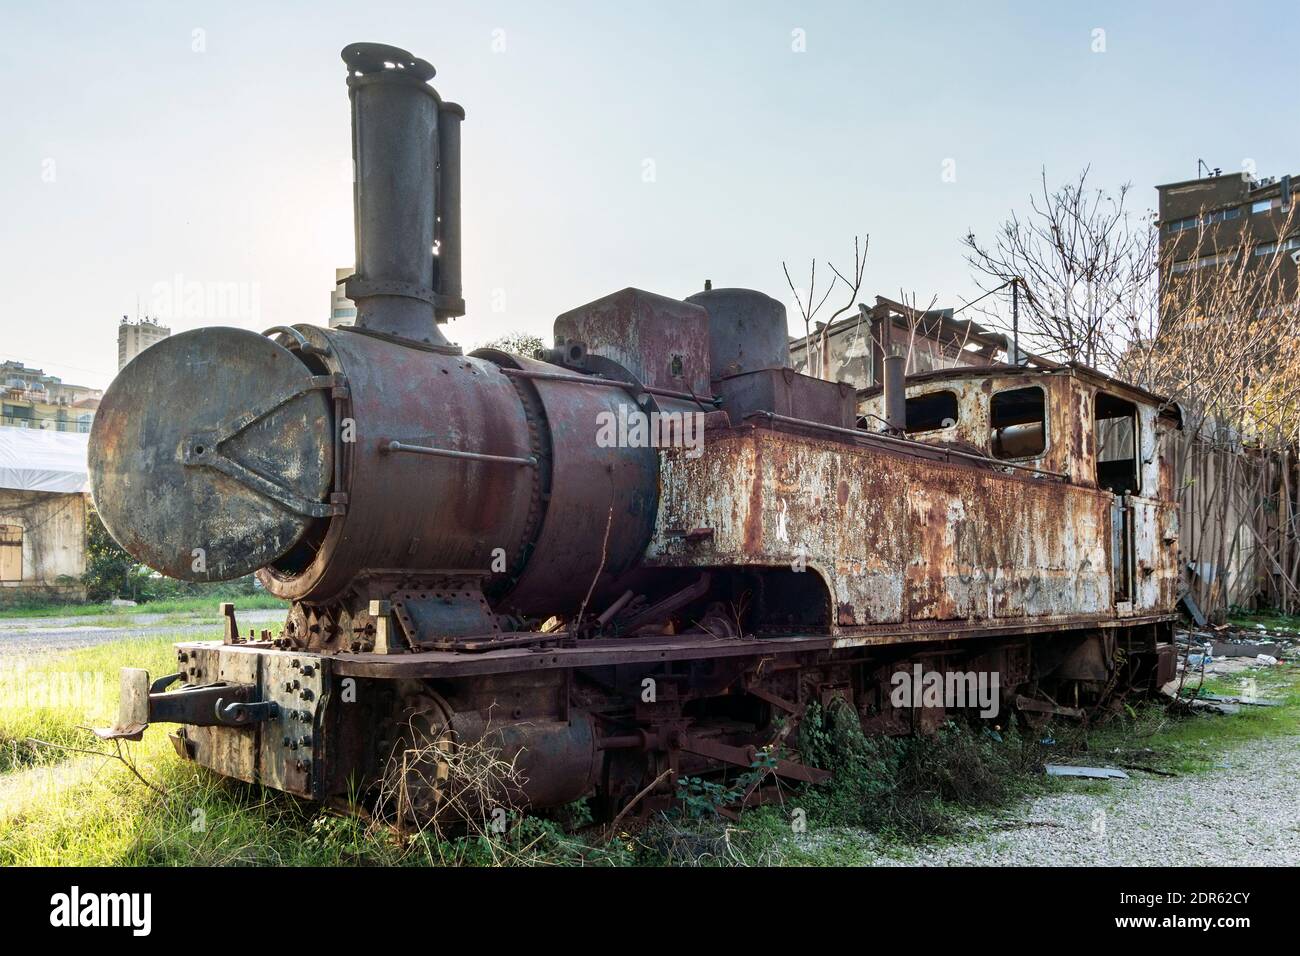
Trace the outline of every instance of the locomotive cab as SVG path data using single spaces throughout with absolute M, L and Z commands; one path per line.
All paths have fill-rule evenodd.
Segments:
M 1174 489 L 1172 433 L 1181 428 L 1181 413 L 1176 404 L 1080 364 L 1041 368 L 1010 366 L 987 368 L 961 367 L 909 376 L 906 382 L 906 437 L 953 451 L 971 451 L 1032 471 L 1036 476 L 1099 492 L 1109 512 L 1105 530 L 1114 609 L 1123 615 L 1172 606 L 1178 595 L 1178 531 Z M 878 422 L 883 402 L 882 387 L 860 390 L 859 415 L 863 422 Z

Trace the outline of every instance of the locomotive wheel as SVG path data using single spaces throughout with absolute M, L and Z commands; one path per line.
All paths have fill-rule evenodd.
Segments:
M 381 788 L 381 811 L 393 812 L 400 822 L 418 826 L 435 821 L 447 802 L 451 766 L 449 760 L 455 749 L 454 735 L 451 728 L 452 710 L 441 696 L 431 691 L 423 691 L 409 696 L 403 700 L 399 721 L 401 729 L 385 766 Z

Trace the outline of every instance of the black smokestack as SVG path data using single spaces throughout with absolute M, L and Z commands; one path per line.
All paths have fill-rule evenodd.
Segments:
M 460 274 L 460 124 L 465 112 L 457 105 L 443 102 L 429 82 L 435 74 L 434 66 L 396 47 L 371 42 L 346 46 L 341 55 L 348 68 L 348 84 L 352 110 L 356 271 L 345 284 L 346 295 L 358 305 L 357 327 L 433 345 L 448 344 L 437 324 L 465 313 Z

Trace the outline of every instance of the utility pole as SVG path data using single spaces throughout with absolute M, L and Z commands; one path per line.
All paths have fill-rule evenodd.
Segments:
M 1021 365 L 1020 356 L 1018 330 L 1018 293 L 1019 277 L 1011 279 L 1012 290 L 1013 332 L 1013 347 L 1012 364 L 1017 365 Z

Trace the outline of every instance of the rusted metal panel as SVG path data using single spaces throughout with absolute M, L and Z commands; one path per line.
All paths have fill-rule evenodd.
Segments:
M 348 498 L 347 513 L 329 521 L 311 547 L 297 550 L 259 573 L 268 590 L 284 599 L 321 601 L 351 588 L 362 570 L 378 568 L 491 568 L 495 548 L 505 551 L 507 568 L 515 568 L 524 552 L 531 508 L 535 507 L 533 468 L 509 464 L 387 452 L 390 441 L 504 457 L 527 458 L 535 452 L 527 418 L 515 386 L 489 361 L 436 350 L 412 348 L 349 328 L 329 330 L 304 325 L 298 329 L 312 345 L 328 353 L 321 361 L 348 379 L 350 395 L 349 417 L 355 431 L 341 479 Z
M 796 568 L 802 562 L 825 580 L 838 610 L 835 633 L 850 633 L 854 627 L 901 621 L 930 622 L 1025 616 L 1046 618 L 1109 613 L 1111 584 L 1105 545 L 1107 495 L 1050 479 L 1005 474 L 993 469 L 921 460 L 913 456 L 758 428 L 711 432 L 705 436 L 708 454 L 694 460 L 672 452 L 663 453 L 661 510 L 646 562 L 652 566 L 753 565 Z M 693 544 L 667 532 L 684 527 L 714 529 L 710 540 Z
M 334 465 L 330 428 L 330 400 L 309 369 L 286 348 L 271 339 L 246 330 L 218 327 L 193 330 L 165 339 L 141 354 L 110 384 L 95 418 L 88 448 L 88 462 L 97 510 L 114 539 L 140 560 L 170 576 L 191 581 L 225 580 L 247 574 L 279 557 L 309 532 L 315 510 L 325 509 Z M 179 383 L 194 390 L 195 401 L 168 401 Z
M 1070 470 L 1077 441 L 1074 431 L 1077 423 L 1070 376 L 1060 374 L 1048 375 L 1041 372 L 1028 372 L 975 375 L 966 373 L 948 378 L 937 375 L 909 377 L 905 393 L 907 399 L 914 399 L 941 392 L 951 392 L 956 398 L 958 410 L 955 422 L 949 426 L 910 434 L 914 440 L 990 454 L 992 433 L 990 417 L 991 398 L 995 393 L 1030 387 L 1041 387 L 1045 394 L 1045 446 L 1040 454 L 1005 459 L 1016 463 L 1075 476 Z M 880 431 L 883 427 L 885 414 L 880 389 L 871 389 L 860 396 L 858 409 L 869 431 Z
M 530 390 L 542 412 L 531 423 L 544 431 L 545 456 L 550 468 L 544 489 L 527 489 L 533 496 L 546 498 L 539 532 L 528 545 L 533 554 L 501 602 L 504 611 L 548 615 L 566 606 L 577 609 L 588 597 L 601 601 L 617 584 L 618 578 L 636 564 L 647 540 L 656 510 L 658 458 L 653 448 L 628 442 L 601 443 L 600 424 L 645 414 L 634 398 L 635 390 L 591 386 L 580 382 L 534 378 L 520 386 Z M 515 355 L 511 360 L 519 370 L 544 373 L 555 367 Z
M 1149 467 L 1152 480 L 1159 480 L 1159 466 L 1155 454 L 1157 434 L 1175 426 L 1176 419 L 1162 413 L 1158 398 L 1086 368 L 1070 366 L 1048 371 L 1001 368 L 961 368 L 909 376 L 906 393 L 909 399 L 946 391 L 957 396 L 959 413 L 956 422 L 947 427 L 910 435 L 915 439 L 938 445 L 967 446 L 990 454 L 990 399 L 994 393 L 1038 385 L 1046 390 L 1046 447 L 1040 455 L 1010 460 L 1067 475 L 1074 483 L 1088 487 L 1096 486 L 1095 458 L 1097 454 L 1093 402 L 1099 388 L 1136 402 L 1139 413 L 1144 488 Z M 869 430 L 879 430 L 884 415 L 879 387 L 860 391 L 858 409 Z
M 588 351 L 615 360 L 645 384 L 708 397 L 710 372 L 709 315 L 701 306 L 632 288 L 627 288 L 557 316 L 554 325 L 555 342 L 558 348 L 575 343 L 584 343 Z
M 257 687 L 256 700 L 274 702 L 279 706 L 271 718 L 245 727 L 185 725 L 186 749 L 196 761 L 222 774 L 249 782 L 258 782 L 305 797 L 321 796 L 313 785 L 313 773 L 321 747 L 320 720 L 329 684 L 330 661 L 314 655 L 273 652 L 263 646 L 232 646 L 204 643 L 177 645 L 182 672 L 191 685 L 223 681 Z
M 1131 496 L 1129 500 L 1132 511 L 1133 538 L 1134 587 L 1133 602 L 1136 610 L 1172 609 L 1177 600 L 1179 577 L 1177 545 L 1177 505 L 1169 502 Z
M 845 383 L 834 383 L 800 374 L 789 368 L 771 368 L 751 372 L 739 373 L 714 382 L 731 422 L 738 423 L 754 411 L 770 411 L 782 415 L 850 428 L 856 425 L 856 394 L 852 386 Z
M 303 796 L 313 796 L 313 774 L 320 761 L 315 757 L 321 746 L 320 721 L 328 680 L 329 661 L 314 655 L 296 654 L 261 654 L 261 699 L 274 701 L 279 705 L 277 715 L 259 726 L 258 780 L 266 785 Z
M 739 288 L 709 289 L 688 297 L 685 301 L 703 307 L 708 313 L 712 379 L 716 381 L 735 375 L 766 369 L 786 369 L 791 365 L 786 310 L 780 302 L 754 290 Z
M 221 774 L 249 782 L 257 782 L 259 724 L 247 727 L 185 726 L 185 737 L 196 760 Z M 183 664 L 186 682 L 192 685 L 221 681 L 255 685 L 259 684 L 260 656 L 247 653 L 223 653 L 221 644 L 178 649 L 189 657 Z

